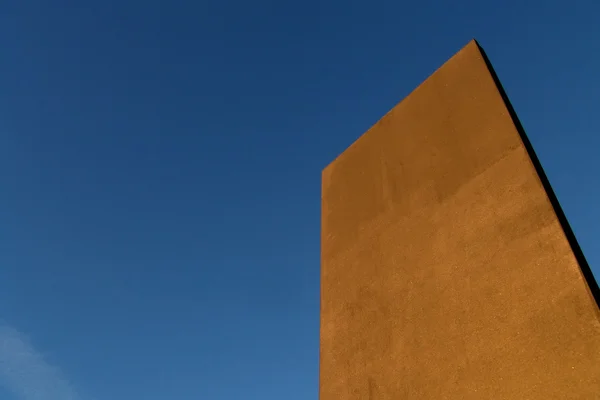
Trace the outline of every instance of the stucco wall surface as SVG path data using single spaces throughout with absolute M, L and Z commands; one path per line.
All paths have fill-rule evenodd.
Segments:
M 449 399 L 600 399 L 600 311 L 535 165 L 480 48 L 474 40 L 461 50 L 322 171 L 322 228 L 320 400 Z

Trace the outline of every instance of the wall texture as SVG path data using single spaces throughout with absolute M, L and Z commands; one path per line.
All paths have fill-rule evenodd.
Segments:
M 481 48 L 473 40 L 353 144 L 322 172 L 322 235 L 320 400 L 449 399 L 600 399 L 600 316 L 597 286 L 527 140 Z

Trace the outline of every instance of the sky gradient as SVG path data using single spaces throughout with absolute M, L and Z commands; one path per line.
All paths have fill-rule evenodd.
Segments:
M 320 172 L 327 164 L 472 38 L 476 38 L 486 51 L 517 112 L 596 276 L 600 276 L 600 187 L 600 116 L 597 109 L 600 102 L 600 4 L 595 1 L 461 1 L 390 2 L 174 1 L 131 0 L 92 2 L 23 0 L 0 4 L 0 317 L 0 400 L 243 399 L 247 400 L 318 399 Z

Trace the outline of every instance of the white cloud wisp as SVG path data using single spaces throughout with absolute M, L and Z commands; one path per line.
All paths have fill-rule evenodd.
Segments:
M 0 323 L 0 383 L 22 400 L 81 400 L 72 385 L 63 375 L 59 368 L 49 364 L 43 357 L 29 342 L 25 336 L 12 327 Z

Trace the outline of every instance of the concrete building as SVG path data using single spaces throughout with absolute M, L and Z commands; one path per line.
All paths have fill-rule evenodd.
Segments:
M 474 41 L 469 43 L 322 171 L 322 234 L 320 400 L 481 399 L 600 399 L 600 297 L 598 287 L 523 130 L 482 48 Z

